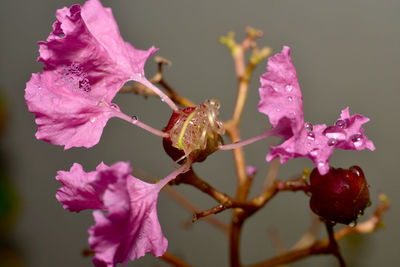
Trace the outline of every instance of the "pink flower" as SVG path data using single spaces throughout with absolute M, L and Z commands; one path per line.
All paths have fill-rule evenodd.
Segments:
M 40 48 L 40 56 L 37 60 L 44 63 L 44 73 L 33 74 L 31 80 L 27 83 L 25 98 L 30 112 L 35 113 L 38 126 L 36 137 L 56 145 L 65 145 L 65 149 L 83 146 L 88 148 L 98 143 L 104 127 L 110 117 L 122 117 L 121 113 L 116 105 L 111 103 L 113 98 L 126 81 L 132 80 L 148 84 L 143 71 L 146 60 L 157 50 L 153 47 L 147 50 L 138 50 L 122 39 L 110 9 L 104 8 L 98 0 L 88 0 L 83 7 L 76 5 L 58 10 L 56 14 L 57 20 L 53 25 L 53 30 L 45 42 L 39 42 Z
M 98 209 L 103 211 L 93 211 L 95 225 L 89 229 L 89 242 L 91 249 L 96 252 L 93 261 L 96 266 L 114 266 L 118 263 L 122 263 L 142 257 L 145 253 L 150 252 L 158 257 L 164 254 L 167 248 L 168 242 L 162 233 L 157 214 L 156 206 L 159 192 L 165 183 L 171 179 L 172 175 L 166 181 L 155 184 L 148 184 L 130 175 L 131 169 L 128 163 L 120 162 L 109 167 L 102 163 L 92 172 L 85 172 L 79 164 L 75 163 L 69 171 L 59 171 L 56 178 L 64 185 L 57 192 L 56 197 L 67 210 L 78 212 L 85 209 Z M 174 179 L 178 173 L 174 173 Z
M 267 162 L 279 156 L 281 163 L 285 163 L 289 159 L 300 157 L 307 157 L 311 159 L 317 167 L 322 176 L 329 171 L 329 159 L 335 148 L 355 150 L 362 150 L 366 148 L 373 150 L 375 149 L 373 142 L 368 139 L 364 134 L 362 125 L 369 121 L 369 119 L 359 114 L 350 115 L 349 108 L 342 110 L 341 116 L 334 125 L 328 127 L 324 124 L 313 125 L 304 121 L 302 96 L 297 78 L 297 74 L 290 57 L 290 48 L 285 46 L 282 50 L 282 54 L 277 54 L 268 59 L 267 72 L 260 77 L 261 87 L 259 91 L 261 99 L 258 106 L 258 110 L 268 116 L 276 135 L 281 137 L 286 140 L 280 145 L 275 147 L 271 147 L 271 151 L 267 156 Z

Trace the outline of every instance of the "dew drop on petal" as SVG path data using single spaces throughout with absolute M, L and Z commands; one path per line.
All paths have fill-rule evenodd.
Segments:
M 293 97 L 292 96 L 288 96 L 287 100 L 288 98 L 288 101 L 292 102 L 290 101 L 293 101 Z
M 138 119 L 139 118 L 135 115 L 133 116 L 131 116 L 132 121 L 137 121 Z
M 347 128 L 346 127 L 346 122 L 343 120 L 340 119 L 336 121 L 335 126 L 337 126 L 343 129 Z
M 286 91 L 291 92 L 293 90 L 293 86 L 291 85 L 286 85 L 285 89 L 286 87 Z
M 350 137 L 350 138 L 352 142 L 353 142 L 355 146 L 360 146 L 361 144 L 361 134 L 355 134 Z
M 310 140 L 314 141 L 315 139 L 315 134 L 312 132 L 308 132 L 307 134 L 307 138 Z
M 111 108 L 117 109 L 117 105 L 113 103 L 111 104 Z
M 304 124 L 305 129 L 309 131 L 312 131 L 313 129 L 313 125 L 311 123 L 307 122 Z
M 324 135 L 329 138 L 333 138 L 339 140 L 344 140 L 346 137 L 345 131 L 341 128 L 337 126 L 328 126 L 323 132 Z
M 338 141 L 334 138 L 329 138 L 329 140 L 327 142 L 328 146 L 332 146 L 336 144 L 337 142 Z
M 164 98 L 161 98 L 161 101 L 164 102 L 165 102 Z
M 90 119 L 90 122 L 93 123 L 96 121 L 96 118 L 94 117 Z

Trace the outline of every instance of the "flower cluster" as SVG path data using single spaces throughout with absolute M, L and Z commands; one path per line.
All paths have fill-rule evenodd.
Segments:
M 170 181 L 189 170 L 193 162 L 203 161 L 210 154 L 218 150 L 233 149 L 271 135 L 277 135 L 285 140 L 281 145 L 271 148 L 267 161 L 279 156 L 282 163 L 297 157 L 309 157 L 316 165 L 322 176 L 329 171 L 329 158 L 335 148 L 358 150 L 367 148 L 373 151 L 374 145 L 364 134 L 362 126 L 368 119 L 358 114 L 350 116 L 349 108 L 344 109 L 334 125 L 328 126 L 324 124 L 313 125 L 304 122 L 302 97 L 295 70 L 291 61 L 289 47 L 284 47 L 282 51 L 269 59 L 266 73 L 261 76 L 259 111 L 268 115 L 273 129 L 250 141 L 223 147 L 221 135 L 225 132 L 223 123 L 217 118 L 219 106 L 218 100 L 209 100 L 198 106 L 179 109 L 173 101 L 146 79 L 144 72 L 145 61 L 157 51 L 153 46 L 147 50 L 139 50 L 123 40 L 110 9 L 104 8 L 98 0 L 88 0 L 83 6 L 75 5 L 58 10 L 56 14 L 57 20 L 53 25 L 53 29 L 46 41 L 39 42 L 39 61 L 44 63 L 44 72 L 33 74 L 26 87 L 25 98 L 29 111 L 36 115 L 37 138 L 65 148 L 82 147 L 90 148 L 99 142 L 103 129 L 110 118 L 116 116 L 163 138 L 165 150 L 174 160 L 182 165 L 156 184 L 146 183 L 130 175 L 132 169 L 127 162 L 119 162 L 109 167 L 102 163 L 93 172 L 85 172 L 80 164 L 75 163 L 69 171 L 59 171 L 56 178 L 62 185 L 56 196 L 66 210 L 77 212 L 92 208 L 95 224 L 89 230 L 89 244 L 95 255 L 93 261 L 96 266 L 112 266 L 139 258 L 149 251 L 158 257 L 165 253 L 168 243 L 162 232 L 157 216 L 156 206 L 159 192 Z M 134 81 L 142 84 L 161 97 L 172 109 L 171 119 L 163 131 L 156 130 L 133 117 L 124 114 L 112 100 L 117 93 L 127 81 Z M 247 175 L 253 178 L 257 169 L 251 165 L 247 170 Z

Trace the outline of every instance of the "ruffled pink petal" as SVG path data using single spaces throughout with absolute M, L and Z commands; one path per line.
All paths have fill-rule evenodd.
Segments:
M 147 59 L 157 50 L 153 47 L 147 50 L 139 50 L 124 41 L 120 35 L 117 25 L 109 8 L 104 8 L 98 0 L 88 0 L 83 7 L 76 5 L 58 10 L 56 14 L 57 20 L 53 25 L 53 30 L 45 42 L 39 42 L 40 61 L 45 65 L 43 74 L 33 74 L 31 79 L 27 84 L 25 97 L 29 110 L 36 114 L 36 122 L 39 126 L 36 137 L 56 145 L 65 145 L 65 149 L 83 146 L 88 148 L 98 143 L 105 125 L 109 118 L 116 115 L 108 107 L 119 108 L 110 102 L 126 81 L 133 80 L 142 82 L 148 82 L 144 76 L 144 66 Z
M 261 100 L 258 105 L 259 112 L 266 114 L 269 118 L 271 124 L 274 128 L 279 129 L 277 135 L 278 135 L 286 139 L 295 134 L 303 127 L 304 122 L 302 96 L 297 78 L 297 74 L 290 57 L 290 47 L 284 46 L 280 54 L 277 54 L 269 58 L 267 66 L 267 72 L 260 77 L 261 87 L 259 90 Z
M 90 95 L 80 87 L 80 78 L 70 74 L 46 71 L 42 74 L 33 74 L 31 79 L 27 84 L 25 92 L 25 99 L 30 112 L 35 113 L 38 129 L 36 137 L 56 145 L 65 145 L 65 149 L 83 146 L 87 148 L 91 147 L 99 142 L 103 129 L 110 118 L 114 116 L 119 109 L 115 104 L 109 104 L 98 100 Z
M 91 183 L 95 181 L 97 176 L 98 171 L 88 172 L 90 173 L 85 172 L 80 164 L 76 163 L 71 167 L 70 171 L 59 171 L 56 177 L 56 179 L 62 183 L 62 187 L 57 191 L 56 196 L 57 200 L 63 204 L 63 208 L 70 211 L 74 212 L 78 212 L 87 209 L 106 209 L 96 189 Z
M 129 260 L 134 260 L 145 255 L 148 251 L 158 257 L 164 254 L 168 245 L 167 239 L 163 236 L 157 215 L 156 205 L 160 188 L 155 184 L 149 184 L 141 181 L 131 176 L 127 181 L 127 187 L 129 196 L 129 200 L 126 206 L 122 206 L 119 202 L 114 202 L 120 192 L 116 191 L 109 191 L 107 196 L 108 200 L 108 214 L 97 211 L 93 213 L 95 220 L 95 225 L 89 229 L 89 242 L 90 246 L 96 253 L 93 261 L 96 266 L 114 266 L 118 263 L 125 263 Z
M 57 193 L 56 197 L 63 204 L 64 208 L 73 211 L 80 211 L 86 209 L 99 209 L 105 212 L 93 211 L 95 225 L 89 229 L 89 242 L 91 249 L 95 251 L 94 262 L 96 266 L 115 266 L 119 263 L 125 263 L 130 260 L 134 260 L 150 252 L 157 256 L 163 255 L 167 249 L 168 243 L 162 232 L 158 219 L 156 206 L 159 192 L 164 184 L 174 178 L 181 172 L 175 171 L 161 182 L 156 184 L 148 184 L 130 175 L 131 169 L 128 163 L 120 162 L 109 167 L 102 163 L 97 167 L 96 171 L 86 173 L 79 164 L 74 164 L 69 172 L 62 171 L 58 172 L 57 178 L 63 185 Z
M 58 10 L 56 14 L 57 20 L 53 25 L 53 30 L 45 42 L 39 42 L 40 48 L 40 57 L 37 59 L 45 64 L 45 70 L 56 70 L 63 66 L 70 66 L 77 63 L 86 75 L 91 87 L 90 94 L 96 98 L 103 101 L 110 102 L 125 82 L 132 80 L 141 81 L 144 77 L 144 66 L 148 57 L 155 53 L 157 49 L 153 47 L 147 50 L 142 50 L 136 49 L 122 39 L 117 25 L 109 8 L 104 8 L 98 0 L 88 0 L 83 7 L 76 5 Z
M 267 72 L 261 76 L 260 101 L 258 107 L 259 111 L 269 116 L 270 121 L 276 134 L 286 140 L 279 146 L 272 147 L 270 152 L 267 156 L 267 162 L 279 156 L 281 163 L 285 163 L 289 159 L 300 157 L 307 157 L 311 159 L 318 169 L 321 175 L 326 174 L 329 170 L 329 159 L 333 152 L 334 148 L 357 150 L 361 150 L 367 148 L 371 150 L 375 149 L 373 142 L 368 139 L 364 134 L 362 125 L 369 121 L 369 119 L 359 114 L 350 116 L 349 107 L 342 111 L 340 119 L 333 125 L 327 127 L 325 124 L 313 125 L 304 122 L 302 107 L 302 97 L 295 70 L 290 59 L 290 47 L 284 47 L 281 54 L 278 54 L 268 59 Z
M 355 150 L 362 150 L 366 148 L 372 151 L 376 149 L 372 141 L 367 138 L 364 133 L 364 129 L 362 128 L 363 124 L 368 123 L 369 119 L 359 114 L 355 114 L 350 117 L 349 107 L 345 108 L 347 109 L 342 110 L 340 119 L 336 123 L 336 125 L 342 125 L 341 127 L 345 130 L 346 134 L 346 139 L 342 142 L 338 142 L 336 146 L 337 148 Z

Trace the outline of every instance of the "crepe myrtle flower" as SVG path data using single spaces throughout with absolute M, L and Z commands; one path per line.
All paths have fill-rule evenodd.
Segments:
M 156 206 L 159 192 L 166 184 L 178 175 L 187 171 L 190 166 L 189 161 L 156 184 L 145 183 L 129 174 L 133 171 L 128 162 L 118 162 L 110 167 L 101 162 L 93 172 L 85 172 L 80 164 L 75 163 L 69 171 L 59 171 L 56 179 L 62 183 L 56 195 L 57 200 L 63 204 L 64 209 L 74 212 L 78 212 L 88 209 L 93 209 L 95 225 L 89 228 L 89 241 L 90 247 L 95 253 L 93 260 L 94 265 L 112 267 L 119 263 L 126 264 L 129 260 L 133 261 L 149 252 L 158 257 L 165 253 L 168 243 L 162 232 L 158 219 Z
M 158 50 L 154 47 L 144 50 L 137 49 L 122 39 L 116 22 L 110 8 L 104 8 L 98 0 L 88 0 L 83 6 L 75 5 L 57 10 L 56 15 L 57 20 L 53 24 L 53 29 L 46 41 L 39 42 L 39 61 L 44 63 L 44 69 L 42 73 L 34 73 L 26 86 L 25 98 L 29 111 L 35 114 L 38 127 L 36 137 L 56 145 L 63 145 L 66 149 L 83 146 L 87 148 L 91 147 L 98 143 L 107 121 L 112 117 L 118 117 L 165 138 L 166 134 L 141 122 L 135 117 L 131 117 L 121 112 L 117 105 L 111 102 L 115 95 L 127 81 L 135 81 L 141 83 L 154 91 L 170 106 L 173 111 L 178 111 L 177 107 L 165 94 L 146 79 L 144 73 L 144 66 L 147 59 Z
M 321 175 L 328 173 L 329 169 L 329 159 L 335 148 L 352 150 L 375 149 L 373 142 L 368 139 L 364 134 L 363 125 L 370 120 L 359 114 L 350 115 L 348 107 L 342 110 L 340 117 L 333 125 L 318 124 L 314 125 L 304 121 L 302 96 L 295 69 L 290 58 L 290 47 L 285 46 L 280 54 L 277 54 L 269 58 L 267 66 L 267 72 L 260 76 L 261 88 L 259 88 L 260 100 L 258 107 L 259 112 L 268 115 L 274 134 L 286 140 L 280 145 L 271 147 L 271 150 L 267 156 L 267 162 L 279 156 L 282 164 L 290 159 L 300 157 L 307 157 L 311 159 L 318 169 Z

